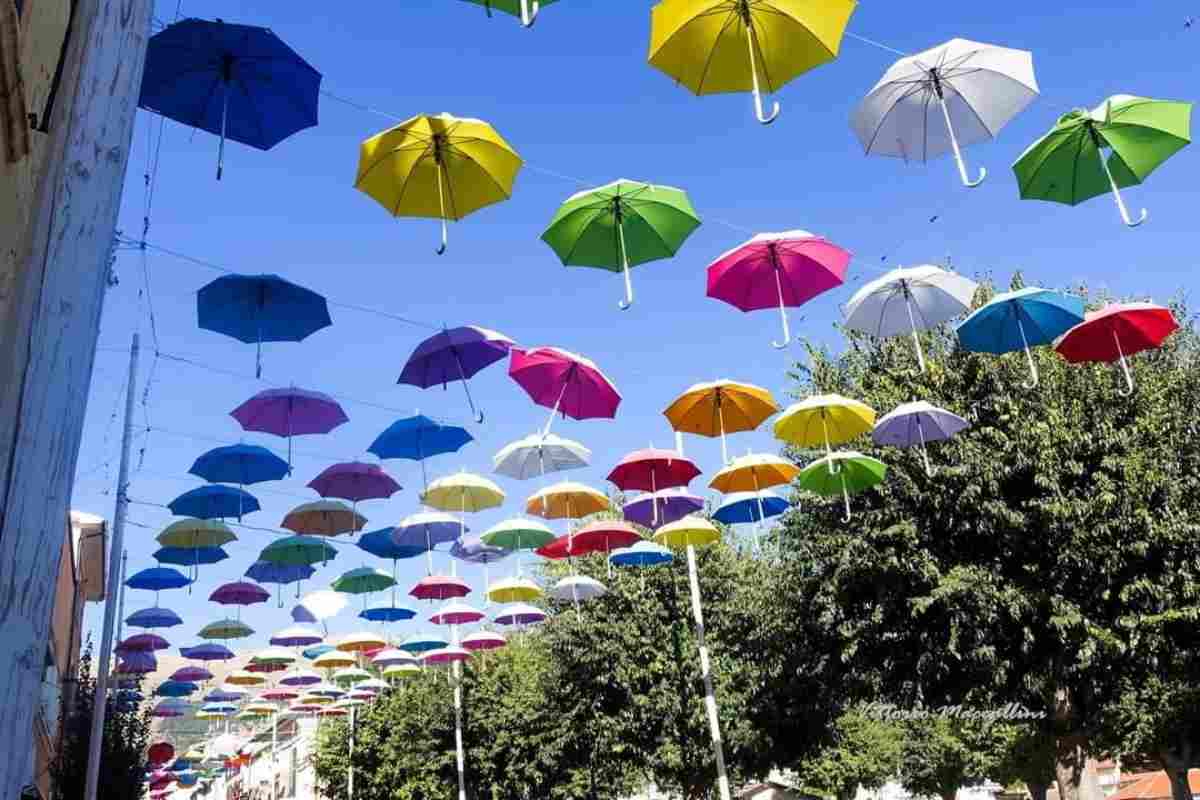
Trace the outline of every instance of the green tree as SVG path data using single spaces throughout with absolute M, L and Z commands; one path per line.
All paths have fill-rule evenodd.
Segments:
M 902 723 L 902 749 L 899 774 L 900 783 L 914 796 L 954 800 L 960 788 L 975 785 L 996 773 L 1006 741 L 995 735 L 992 724 L 941 716 L 931 716 Z
M 1025 724 L 998 724 L 993 727 L 996 736 L 1002 738 L 1001 755 L 988 776 L 1006 786 L 1017 784 L 1023 785 L 1030 793 L 1031 800 L 1046 800 L 1048 788 L 1055 780 L 1054 768 L 1056 745 L 1054 737 L 1036 727 Z
M 903 731 L 899 725 L 873 717 L 860 710 L 851 710 L 838 717 L 833 726 L 831 741 L 818 751 L 794 764 L 792 768 L 798 779 L 806 788 L 840 800 L 853 800 L 859 787 L 868 790 L 875 790 L 899 776 L 903 743 Z

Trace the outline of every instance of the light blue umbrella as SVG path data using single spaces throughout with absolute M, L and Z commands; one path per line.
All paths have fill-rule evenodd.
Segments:
M 727 495 L 724 502 L 712 515 L 713 519 L 727 525 L 759 522 L 785 513 L 790 506 L 787 500 L 770 491 L 764 490 L 757 492 L 737 492 Z
M 927 475 L 931 476 L 935 473 L 930 464 L 926 446 L 928 442 L 946 440 L 969 426 L 968 422 L 958 415 L 923 401 L 917 401 L 901 405 L 878 420 L 872 433 L 872 440 L 878 445 L 901 447 L 920 445 Z
M 127 626 L 148 629 L 172 627 L 184 623 L 179 615 L 168 609 L 155 606 L 134 612 L 126 618 L 125 622 Z
M 631 546 L 614 550 L 609 557 L 610 563 L 617 566 L 646 568 L 671 563 L 674 558 L 673 553 L 667 548 L 645 539 Z M 644 576 L 642 579 L 644 588 Z
M 1030 351 L 1031 347 L 1050 344 L 1071 328 L 1084 321 L 1084 302 L 1079 297 L 1036 287 L 1030 287 L 998 295 L 974 312 L 958 326 L 957 333 L 961 346 L 968 351 L 1000 354 L 1024 350 L 1031 374 L 1031 380 L 1021 385 L 1030 390 L 1038 385 L 1039 375 Z
M 409 637 L 400 645 L 400 649 L 412 653 L 422 653 L 446 647 L 448 643 L 445 639 L 435 634 L 423 633 L 418 633 Z
M 302 655 L 307 659 L 312 660 L 327 652 L 330 652 L 336 648 L 331 645 L 323 644 L 318 644 L 303 650 Z

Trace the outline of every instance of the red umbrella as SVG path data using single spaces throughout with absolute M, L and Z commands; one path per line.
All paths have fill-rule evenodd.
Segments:
M 544 432 L 548 432 L 555 413 L 560 412 L 565 416 L 580 420 L 596 418 L 614 418 L 621 399 L 619 391 L 594 362 L 580 355 L 555 347 L 540 347 L 529 349 L 512 347 L 509 374 L 529 395 L 536 404 L 553 409 Z
M 537 555 L 551 559 L 558 559 L 581 556 L 599 552 L 608 553 L 615 549 L 630 546 L 643 538 L 633 526 L 625 522 L 617 520 L 601 520 L 584 526 L 575 532 L 559 537 L 535 551 Z M 608 568 L 611 574 L 611 563 Z
M 665 488 L 684 487 L 702 472 L 693 462 L 674 450 L 650 448 L 631 452 L 608 474 L 608 480 L 624 491 L 644 491 L 653 493 Z M 657 524 L 657 503 L 655 503 L 653 521 Z
M 424 600 L 445 600 L 463 597 L 470 593 L 470 587 L 463 579 L 453 576 L 431 575 L 419 581 L 410 592 L 411 596 Z
M 1134 384 L 1126 357 L 1145 350 L 1159 347 L 1179 326 L 1170 310 L 1165 307 L 1149 303 L 1108 304 L 1098 311 L 1086 313 L 1084 321 L 1068 331 L 1057 344 L 1056 350 L 1071 363 L 1089 362 L 1120 363 L 1128 389 L 1120 393 L 1123 397 L 1133 394 Z
M 175 753 L 175 748 L 168 742 L 162 741 L 151 745 L 148 749 L 148 759 L 151 764 L 158 765 L 164 764 L 172 759 Z

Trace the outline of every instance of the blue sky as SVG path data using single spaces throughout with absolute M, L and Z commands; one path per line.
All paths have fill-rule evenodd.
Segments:
M 478 324 L 500 330 L 525 345 L 559 345 L 599 362 L 625 396 L 615 421 L 555 422 L 555 431 L 591 447 L 594 465 L 569 476 L 608 489 L 603 477 L 626 451 L 674 441 L 661 410 L 691 383 L 725 377 L 757 383 L 787 402 L 786 368 L 801 348 L 782 353 L 768 346 L 779 326 L 776 312 L 745 314 L 704 296 L 706 264 L 755 232 L 801 228 L 827 236 L 855 253 L 847 284 L 792 312 L 793 331 L 836 349 L 838 306 L 887 266 L 945 261 L 966 274 L 989 272 L 1002 281 L 1021 268 L 1029 281 L 1054 286 L 1083 281 L 1117 294 L 1164 299 L 1191 284 L 1196 217 L 1194 197 L 1184 195 L 1200 163 L 1189 148 L 1125 196 L 1131 208 L 1149 207 L 1151 221 L 1134 232 L 1122 227 L 1109 197 L 1074 208 L 1019 200 L 1010 162 L 1062 113 L 1118 92 L 1189 101 L 1196 85 L 1197 30 L 1182 26 L 1196 6 L 1171 0 L 1137 12 L 1117 2 L 927 4 L 922 14 L 905 4 L 863 2 L 851 20 L 849 31 L 911 53 L 958 36 L 1032 50 L 1043 94 L 995 140 L 966 150 L 967 161 L 992 173 L 982 188 L 963 190 L 950 158 L 921 165 L 863 156 L 847 121 L 855 105 L 897 56 L 853 38 L 845 39 L 839 59 L 795 80 L 778 94 L 784 113 L 767 129 L 753 120 L 749 95 L 695 97 L 646 64 L 649 2 L 564 0 L 547 8 L 531 32 L 507 16 L 454 0 L 384 4 L 350 14 L 337 4 L 183 0 L 182 13 L 270 27 L 324 74 L 324 90 L 400 117 L 443 111 L 490 120 L 527 161 L 511 199 L 451 226 L 449 251 L 438 258 L 435 220 L 395 220 L 353 187 L 359 141 L 389 126 L 388 120 L 323 96 L 319 124 L 265 153 L 233 144 L 227 147 L 224 180 L 215 182 L 216 139 L 168 122 L 163 136 L 148 241 L 243 272 L 274 272 L 329 296 L 334 324 L 302 343 L 265 346 L 263 383 L 254 381 L 254 348 L 196 327 L 195 292 L 219 273 L 155 252 L 122 251 L 115 266 L 120 282 L 107 296 L 72 507 L 111 516 L 120 437 L 120 406 L 130 335 L 140 329 L 153 383 L 135 418 L 143 434 L 134 449 L 132 498 L 164 504 L 200 482 L 186 474 L 193 460 L 210 447 L 245 440 L 285 451 L 281 439 L 244 434 L 228 412 L 262 388 L 292 384 L 340 395 L 351 421 L 328 436 L 296 440 L 295 477 L 257 492 L 264 509 L 245 521 L 275 527 L 289 508 L 316 496 L 303 485 L 332 462 L 363 456 L 372 439 L 395 419 L 416 411 L 466 424 L 477 440 L 457 454 L 429 461 L 431 477 L 463 468 L 490 475 L 492 454 L 547 419 L 497 364 L 472 380 L 472 391 L 488 414 L 485 426 L 473 425 L 460 387 L 423 391 L 394 383 L 408 354 L 429 331 L 343 306 L 358 305 L 437 324 Z M 632 273 L 639 302 L 623 314 L 620 276 L 599 270 L 565 269 L 538 237 L 560 202 L 580 188 L 622 177 L 686 188 L 704 222 L 674 259 L 641 266 Z M 219 583 L 240 577 L 271 535 L 242 530 L 225 563 L 203 569 L 196 591 L 162 596 L 187 622 L 169 633 L 173 645 L 195 644 L 194 632 L 223 612 L 206 598 Z M 118 228 L 137 237 L 142 225 L 151 116 L 140 114 Z M 386 465 L 406 489 L 391 499 L 361 504 L 373 530 L 417 510 L 421 470 L 411 461 Z M 172 520 L 165 508 L 132 505 L 126 535 L 131 571 L 150 565 L 156 532 Z M 498 479 L 510 498 L 502 510 L 469 517 L 475 533 L 512 514 L 539 484 Z M 707 474 L 692 485 L 700 492 L 721 461 L 718 441 L 687 437 L 685 448 Z M 260 634 L 246 643 L 255 647 L 291 619 L 271 603 L 243 614 Z M 373 561 L 352 546 L 303 586 L 322 589 L 341 572 Z M 777 449 L 767 430 L 730 437 L 734 452 Z M 152 304 L 159 349 L 236 375 L 153 358 Z M 401 567 L 404 588 L 425 572 L 422 560 Z M 126 613 L 153 602 L 146 593 L 131 592 Z M 343 633 L 361 627 L 348 613 L 331 626 Z M 160 4 L 159 18 L 174 18 L 174 2 Z

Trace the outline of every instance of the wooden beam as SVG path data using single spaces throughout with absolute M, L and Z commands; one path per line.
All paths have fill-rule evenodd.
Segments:
M 127 166 L 153 4 L 150 0 L 78 0 L 48 134 L 35 132 L 34 154 L 0 175 L 0 188 L 17 202 L 4 204 L 0 218 L 0 435 L 0 631 L 0 753 L 0 800 L 15 799 L 32 778 L 32 718 L 39 697 L 62 529 L 68 513 L 104 294 L 108 283 L 114 229 Z

